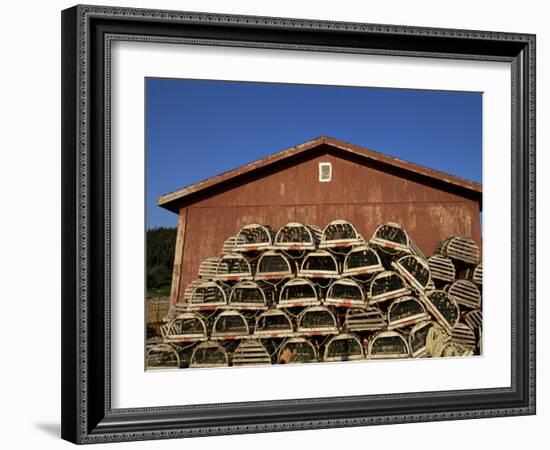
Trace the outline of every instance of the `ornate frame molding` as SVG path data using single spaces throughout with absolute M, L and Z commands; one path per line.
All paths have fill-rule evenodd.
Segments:
M 90 443 L 291 430 L 535 414 L 535 35 L 523 34 L 278 18 L 91 6 L 77 6 L 63 12 L 63 274 L 63 373 L 64 383 L 62 405 L 62 436 L 76 443 Z M 155 408 L 112 410 L 110 399 L 110 90 L 111 43 L 116 40 L 297 50 L 497 61 L 509 61 L 512 65 L 512 196 L 512 300 L 512 386 L 508 388 L 350 397 Z M 415 400 L 431 397 L 436 405 L 438 398 L 467 399 L 481 393 L 495 399 L 494 406 L 434 412 L 420 410 L 404 414 L 382 414 L 373 409 L 368 413 L 351 417 L 343 412 L 340 418 L 323 411 L 323 407 L 350 401 L 376 402 L 382 400 L 398 400 L 414 409 Z M 252 407 L 276 409 L 281 420 L 255 424 L 252 417 L 231 423 L 215 421 L 210 425 L 199 426 L 184 418 L 172 426 L 167 418 L 193 411 L 207 419 L 210 411 L 221 409 L 234 411 Z M 154 23 L 173 29 L 191 27 L 198 36 L 179 37 L 147 34 L 123 29 L 129 22 L 144 32 Z M 308 406 L 316 409 L 316 419 L 299 420 L 283 416 L 283 408 Z M 351 35 L 373 40 L 374 46 L 332 45 L 344 42 Z M 92 380 L 100 371 L 104 375 L 101 404 L 92 401 L 101 385 Z M 92 374 L 100 358 L 89 350 L 103 344 L 104 365 Z M 229 32 L 234 27 L 245 31 L 256 40 L 235 39 Z M 324 43 L 308 42 L 312 30 L 328 33 Z M 90 145 L 102 143 L 103 154 L 98 163 Z M 96 111 L 99 94 L 104 123 L 98 128 Z M 496 406 L 497 395 L 508 395 L 510 399 L 505 407 Z M 265 41 L 265 34 L 277 37 L 281 42 Z M 103 289 L 98 293 L 97 280 L 101 273 Z M 91 303 L 95 295 L 103 299 L 103 304 Z M 441 51 L 443 41 L 447 42 L 450 52 Z M 227 31 L 227 39 L 213 36 Z M 99 83 L 103 83 L 103 92 L 98 92 Z M 329 34 L 337 37 L 331 43 Z

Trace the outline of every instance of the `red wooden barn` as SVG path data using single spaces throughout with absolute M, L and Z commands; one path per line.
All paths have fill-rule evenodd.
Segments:
M 171 298 L 172 303 L 180 299 L 187 284 L 197 277 L 199 265 L 207 257 L 221 255 L 224 242 L 229 236 L 234 236 L 245 224 L 256 223 L 270 225 L 275 230 L 290 221 L 316 225 L 322 228 L 333 219 L 344 219 L 355 225 L 359 233 L 368 240 L 380 223 L 396 222 L 402 225 L 420 249 L 430 255 L 441 240 L 454 235 L 470 236 L 481 245 L 480 219 L 482 188 L 479 184 L 328 137 L 320 137 L 160 197 L 157 201 L 159 205 L 179 215 Z

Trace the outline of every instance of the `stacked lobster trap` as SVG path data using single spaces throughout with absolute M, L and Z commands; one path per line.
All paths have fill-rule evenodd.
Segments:
M 423 357 L 468 356 L 481 354 L 482 321 L 482 266 L 479 249 L 469 237 L 454 236 L 440 243 L 431 257 L 424 256 L 403 227 L 394 223 L 381 224 L 367 241 L 353 224 L 344 220 L 334 220 L 323 228 L 292 222 L 276 230 L 262 224 L 248 224 L 224 242 L 221 256 L 206 257 L 198 269 L 198 278 L 187 285 L 182 299 L 171 308 L 160 327 L 161 343 L 151 343 L 147 350 L 147 367 L 151 369 L 217 367 Z

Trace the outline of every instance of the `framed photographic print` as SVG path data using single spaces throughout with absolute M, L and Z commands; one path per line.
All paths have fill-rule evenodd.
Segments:
M 75 444 L 535 414 L 535 35 L 88 6 L 76 6 L 62 12 L 62 185 L 63 189 L 62 396 L 62 436 Z

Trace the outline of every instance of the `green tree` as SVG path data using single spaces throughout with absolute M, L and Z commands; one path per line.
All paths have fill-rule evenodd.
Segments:
M 177 230 L 175 227 L 171 228 L 167 227 L 160 227 L 147 230 L 146 238 L 147 242 L 147 286 L 148 296 L 155 295 L 166 295 L 169 291 L 171 284 L 172 272 Z

